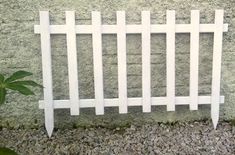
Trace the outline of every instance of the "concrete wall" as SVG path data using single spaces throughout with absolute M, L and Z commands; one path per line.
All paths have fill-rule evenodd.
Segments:
M 0 72 L 8 75 L 17 70 L 26 70 L 34 73 L 33 79 L 42 83 L 41 53 L 40 50 L 40 35 L 34 35 L 33 26 L 39 23 L 39 10 L 50 10 L 52 22 L 52 24 L 64 24 L 64 11 L 69 10 L 76 10 L 76 22 L 82 24 L 87 24 L 91 23 L 91 11 L 97 10 L 102 12 L 103 23 L 110 24 L 116 23 L 115 11 L 120 10 L 125 10 L 127 14 L 127 23 L 140 23 L 140 14 L 142 10 L 151 10 L 151 23 L 165 23 L 167 9 L 172 9 L 176 10 L 176 23 L 190 23 L 190 10 L 198 8 L 201 12 L 201 23 L 213 23 L 215 9 L 225 9 L 224 21 L 229 24 L 229 32 L 224 34 L 222 72 L 222 85 L 221 93 L 225 95 L 225 102 L 220 111 L 221 119 L 231 119 L 235 117 L 235 47 L 233 41 L 235 34 L 235 4 L 234 0 L 197 0 L 193 1 L 181 0 L 174 1 L 174 0 L 159 1 L 153 0 L 132 0 L 128 1 L 120 0 L 96 0 L 92 1 L 84 0 L 7 0 L 1 0 L 0 5 Z M 147 122 L 152 123 L 160 121 L 195 120 L 206 118 L 210 118 L 210 106 L 200 106 L 198 111 L 189 112 L 189 106 L 176 106 L 176 112 L 166 112 L 166 106 L 161 106 L 152 108 L 153 113 L 147 114 L 141 114 L 141 108 L 129 108 L 130 113 L 125 115 L 118 115 L 118 108 L 111 108 L 105 109 L 106 116 L 94 116 L 94 109 L 83 109 L 79 117 L 70 116 L 69 110 L 57 110 L 55 113 L 56 127 L 63 127 L 97 125 L 112 126 L 117 124 L 126 125 L 132 123 L 137 124 Z M 0 125 L 6 127 L 35 127 L 43 125 L 44 121 L 43 110 L 38 110 L 38 100 L 43 98 L 42 91 L 36 89 L 37 95 L 32 97 L 25 97 L 12 92 L 7 98 L 7 104 L 0 107 Z M 64 35 L 52 36 L 52 47 L 54 86 L 55 99 L 64 99 L 68 98 L 68 83 L 67 70 L 66 41 Z M 94 98 L 91 35 L 82 35 L 77 39 L 78 47 L 78 68 L 79 70 L 80 98 Z M 166 35 L 152 35 L 152 39 L 151 43 L 152 49 L 152 96 L 164 96 L 166 93 L 165 85 L 166 81 L 165 43 L 166 39 Z M 127 35 L 127 42 L 128 80 L 128 96 L 131 97 L 141 96 L 141 35 Z M 105 97 L 117 97 L 117 66 L 116 35 L 103 35 L 103 42 L 104 77 Z M 189 95 L 189 34 L 176 34 L 176 95 Z M 213 34 L 200 34 L 200 41 L 199 92 L 202 95 L 210 94 L 212 59 L 212 48 Z

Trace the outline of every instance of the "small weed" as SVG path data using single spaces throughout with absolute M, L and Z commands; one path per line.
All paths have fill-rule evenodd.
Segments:
M 235 119 L 233 119 L 229 121 L 232 126 L 235 126 Z

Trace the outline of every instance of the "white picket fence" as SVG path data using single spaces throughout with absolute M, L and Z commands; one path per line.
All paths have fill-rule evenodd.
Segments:
M 116 15 L 117 25 L 102 25 L 100 12 L 92 11 L 92 25 L 75 25 L 75 11 L 66 11 L 66 25 L 50 25 L 49 11 L 40 11 L 40 25 L 35 25 L 34 29 L 36 34 L 40 34 L 41 39 L 42 62 L 44 93 L 44 100 L 39 101 L 39 107 L 45 111 L 45 125 L 49 136 L 51 136 L 54 126 L 54 109 L 70 108 L 71 115 L 79 115 L 80 108 L 95 107 L 97 115 L 104 115 L 104 107 L 119 107 L 119 113 L 128 113 L 128 106 L 142 106 L 144 112 L 151 112 L 151 106 L 158 105 L 167 105 L 167 111 L 175 111 L 175 105 L 190 105 L 190 110 L 197 110 L 199 104 L 211 104 L 211 116 L 215 129 L 218 122 L 219 116 L 219 104 L 224 102 L 224 96 L 220 96 L 221 61 L 222 49 L 222 42 L 223 32 L 228 32 L 228 24 L 223 24 L 223 18 L 224 10 L 215 10 L 215 20 L 214 24 L 200 24 L 200 15 L 199 10 L 191 10 L 191 24 L 175 24 L 175 11 L 167 9 L 166 24 L 150 24 L 150 11 L 142 11 L 142 24 L 138 25 L 126 25 L 125 11 L 117 11 Z M 53 100 L 53 89 L 51 57 L 51 34 L 65 34 L 67 41 L 68 63 L 69 87 L 69 95 L 71 97 L 67 100 Z M 94 73 L 94 81 L 95 99 L 79 99 L 79 93 L 77 59 L 76 34 L 92 34 Z M 127 98 L 127 72 L 126 49 L 126 34 L 141 34 L 142 38 L 142 92 L 143 96 L 140 98 Z M 150 63 L 151 49 L 150 44 L 151 38 L 151 34 L 158 34 L 161 33 L 166 33 L 166 63 L 167 85 L 166 89 L 167 95 L 163 97 L 151 97 L 151 61 Z M 118 79 L 118 98 L 108 99 L 104 99 L 103 79 L 102 56 L 102 34 L 117 34 Z M 175 96 L 175 33 L 190 33 L 190 96 Z M 214 33 L 213 56 L 212 83 L 211 96 L 198 96 L 199 45 L 199 33 Z

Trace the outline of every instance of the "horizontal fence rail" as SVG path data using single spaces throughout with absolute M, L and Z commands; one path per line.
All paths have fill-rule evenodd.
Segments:
M 49 136 L 51 136 L 54 128 L 54 109 L 60 109 L 69 108 L 71 115 L 79 115 L 80 108 L 85 108 L 94 107 L 97 115 L 104 115 L 104 107 L 119 107 L 119 113 L 128 113 L 128 106 L 142 106 L 144 112 L 151 112 L 151 106 L 162 105 L 167 105 L 167 111 L 175 111 L 175 105 L 189 105 L 190 110 L 198 110 L 198 105 L 211 104 L 211 117 L 215 129 L 219 119 L 219 104 L 224 102 L 224 96 L 220 96 L 221 61 L 222 51 L 222 42 L 223 32 L 228 32 L 228 24 L 223 24 L 223 10 L 215 10 L 215 24 L 200 24 L 200 15 L 199 10 L 191 10 L 191 24 L 176 24 L 175 10 L 167 10 L 166 17 L 166 24 L 151 24 L 150 11 L 142 11 L 141 16 L 141 25 L 126 25 L 125 11 L 117 11 L 117 25 L 102 25 L 100 12 L 92 11 L 92 25 L 75 25 L 75 11 L 66 11 L 66 25 L 50 25 L 49 11 L 40 11 L 40 25 L 34 25 L 34 32 L 41 35 L 42 67 L 43 72 L 44 100 L 39 101 L 39 108 L 44 109 L 45 115 L 45 125 Z M 69 100 L 54 100 L 52 91 L 53 83 L 52 79 L 51 48 L 50 34 L 65 34 L 67 43 L 68 65 L 69 89 Z M 92 34 L 94 81 L 95 99 L 79 99 L 79 88 L 77 64 L 77 47 L 76 42 L 77 34 Z M 141 34 L 142 40 L 142 97 L 132 98 L 127 98 L 127 69 L 126 46 L 126 34 Z M 117 34 L 117 40 L 118 76 L 118 98 L 108 99 L 104 98 L 102 50 L 102 34 Z M 159 34 L 163 33 L 166 34 L 166 96 L 160 97 L 151 97 L 151 34 Z M 189 96 L 175 96 L 175 33 L 190 33 L 190 92 Z M 214 33 L 213 54 L 212 79 L 212 91 L 210 96 L 198 96 L 198 89 L 199 53 L 199 33 Z

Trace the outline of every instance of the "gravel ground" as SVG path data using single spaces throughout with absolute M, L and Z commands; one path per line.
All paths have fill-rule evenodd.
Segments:
M 80 154 L 102 154 L 106 155 L 115 154 L 133 155 L 140 154 L 204 154 L 219 154 L 226 155 L 235 154 L 235 128 L 229 122 L 220 122 L 216 131 L 213 129 L 211 121 L 200 121 L 198 122 L 166 124 L 162 123 L 152 125 L 148 124 L 137 126 L 131 125 L 130 127 L 110 129 L 99 127 L 83 129 L 82 128 L 72 129 L 56 129 L 53 134 L 52 138 L 48 138 L 45 132 L 44 128 L 27 130 L 26 129 L 10 130 L 4 128 L 0 130 L 0 146 L 3 146 L 11 148 L 15 150 L 20 154 L 25 155 L 64 155 L 69 154 L 73 155 Z

